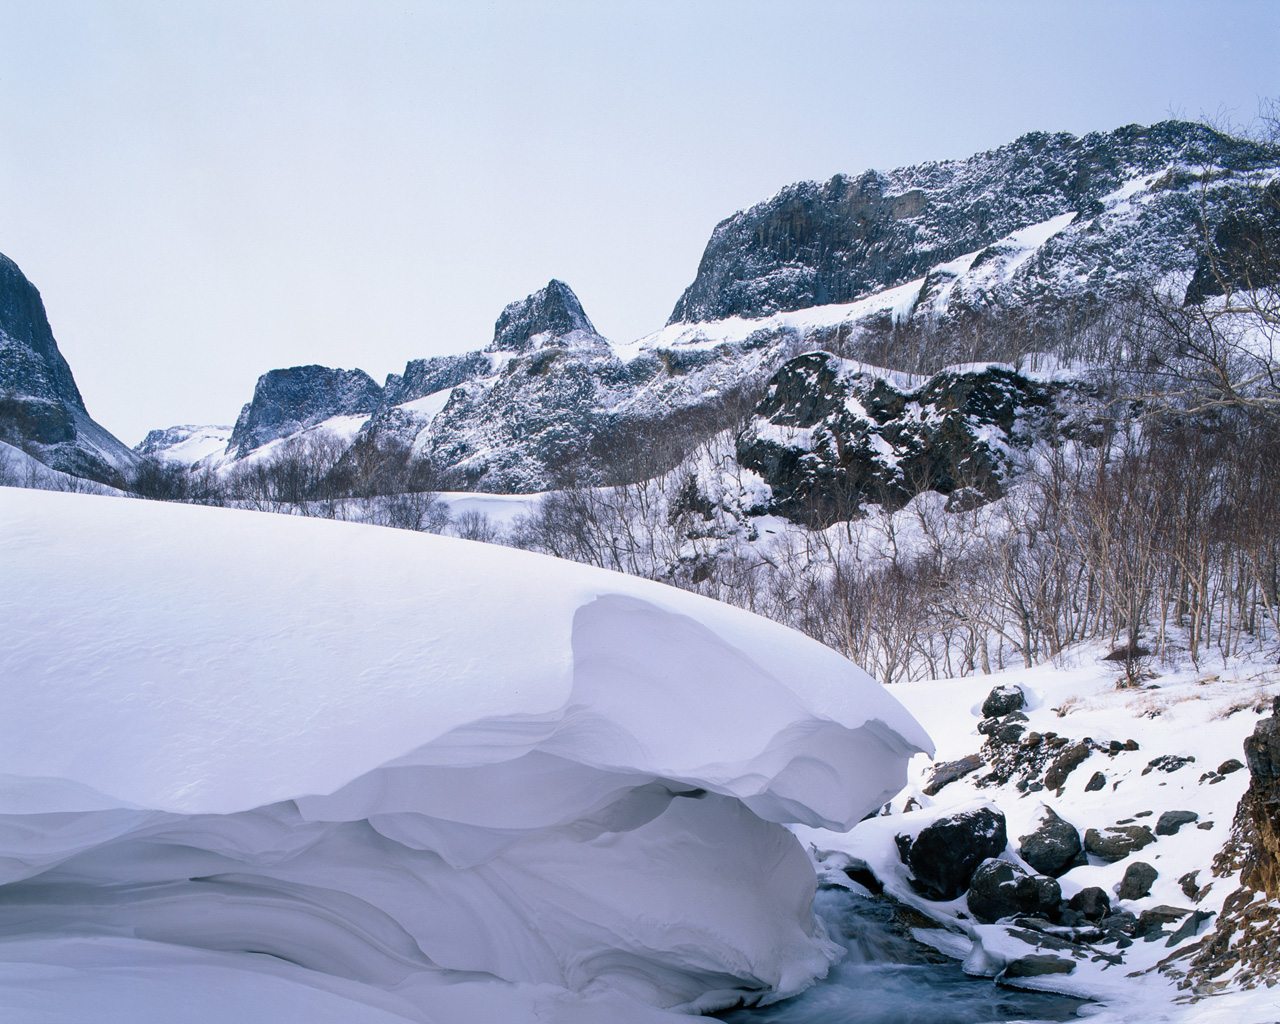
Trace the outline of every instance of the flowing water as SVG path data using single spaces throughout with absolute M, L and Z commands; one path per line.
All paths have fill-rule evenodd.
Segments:
M 966 977 L 959 964 L 914 940 L 905 926 L 898 922 L 892 902 L 833 889 L 818 892 L 815 908 L 833 938 L 848 948 L 846 957 L 833 966 L 826 979 L 795 998 L 765 1008 L 732 1010 L 719 1015 L 727 1024 L 994 1024 L 998 1022 L 1057 1022 L 1075 1020 L 1083 1000 L 1052 994 L 1024 992 L 998 986 L 990 980 Z

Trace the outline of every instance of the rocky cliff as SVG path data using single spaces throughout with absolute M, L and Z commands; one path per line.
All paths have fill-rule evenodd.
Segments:
M 373 414 L 382 400 L 382 389 L 361 369 L 346 370 L 314 365 L 269 371 L 258 379 L 252 401 L 244 406 L 228 440 L 228 451 L 242 458 L 270 441 L 290 435 L 334 417 Z
M 1203 125 L 1172 121 L 1084 135 L 1032 133 L 1002 147 L 972 157 L 791 185 L 766 201 L 726 219 L 713 230 L 694 280 L 674 307 L 671 323 L 710 321 L 732 316 L 755 317 L 816 306 L 852 302 L 886 289 L 935 275 L 934 288 L 1001 258 L 1012 234 L 1067 218 L 1026 260 L 972 295 L 956 294 L 958 304 L 1007 300 L 1030 295 L 1059 298 L 1120 292 L 1132 283 L 1193 270 L 1206 226 L 1217 223 L 1247 191 L 1261 187 L 1280 165 L 1280 150 L 1225 136 Z
M 21 449 L 55 469 L 116 485 L 122 483 L 138 457 L 125 445 L 90 418 L 69 366 L 56 345 L 40 294 L 11 260 L 0 254 L 0 439 Z

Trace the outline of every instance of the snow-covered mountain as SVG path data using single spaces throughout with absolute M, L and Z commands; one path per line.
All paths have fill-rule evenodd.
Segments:
M 1245 193 L 1275 176 L 1280 165 L 1279 150 L 1226 136 L 1200 124 L 1172 121 L 1084 135 L 1032 133 L 997 149 L 972 157 L 791 185 L 769 200 L 726 219 L 715 228 L 694 280 L 676 304 L 670 323 L 693 323 L 770 314 L 854 301 L 887 289 L 919 280 L 918 300 L 937 308 L 1046 299 L 1095 298 L 1174 272 L 1191 273 L 1196 266 L 1196 241 Z
M 137 462 L 137 455 L 89 416 L 69 366 L 57 347 L 39 292 L 13 261 L 0 254 L 0 439 L 22 449 L 54 469 L 112 484 L 120 483 Z
M 1043 345 L 1064 307 L 1087 307 L 1152 284 L 1205 294 L 1204 240 L 1221 236 L 1280 179 L 1280 149 L 1226 136 L 1202 125 L 1172 121 L 1082 136 L 1036 133 L 970 158 L 798 184 L 716 226 L 697 272 L 665 328 L 630 343 L 601 338 L 571 288 L 558 280 L 501 311 L 490 344 L 467 354 L 412 360 L 381 389 L 362 376 L 353 394 L 318 372 L 254 395 L 221 462 L 227 466 L 275 440 L 325 426 L 363 447 L 398 446 L 428 457 L 461 488 L 511 492 L 539 491 L 569 479 L 618 480 L 653 468 L 629 463 L 637 453 L 662 447 L 635 439 L 667 434 L 692 437 L 739 422 L 742 396 L 758 396 L 772 374 L 804 349 L 831 348 L 893 366 L 895 331 L 953 325 L 978 312 L 1016 311 Z M 933 367 L 977 357 L 939 350 Z

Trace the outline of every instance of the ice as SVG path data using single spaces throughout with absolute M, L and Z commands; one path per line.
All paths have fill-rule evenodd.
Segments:
M 641 1021 L 793 993 L 824 972 L 836 950 L 813 917 L 814 868 L 783 822 L 845 830 L 903 785 L 911 753 L 931 746 L 923 730 L 884 690 L 835 653 L 772 622 L 660 585 L 517 551 L 401 531 L 247 512 L 0 488 L 0 676 L 6 708 L 0 728 L 0 1000 L 30 1020 Z M 200 1009 L 179 1010 L 184 994 L 203 993 Z

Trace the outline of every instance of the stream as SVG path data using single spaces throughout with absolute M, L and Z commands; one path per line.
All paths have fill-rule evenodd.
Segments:
M 1084 1000 L 1053 994 L 1026 992 L 997 986 L 992 980 L 965 976 L 959 963 L 914 940 L 907 927 L 897 921 L 895 904 L 886 899 L 859 895 L 839 889 L 823 889 L 816 895 L 815 909 L 833 939 L 844 945 L 849 952 L 823 980 L 795 998 L 762 1008 L 730 1010 L 716 1016 L 728 1024 L 993 1024 L 1006 1021 L 1026 1024 L 1075 1020 Z

